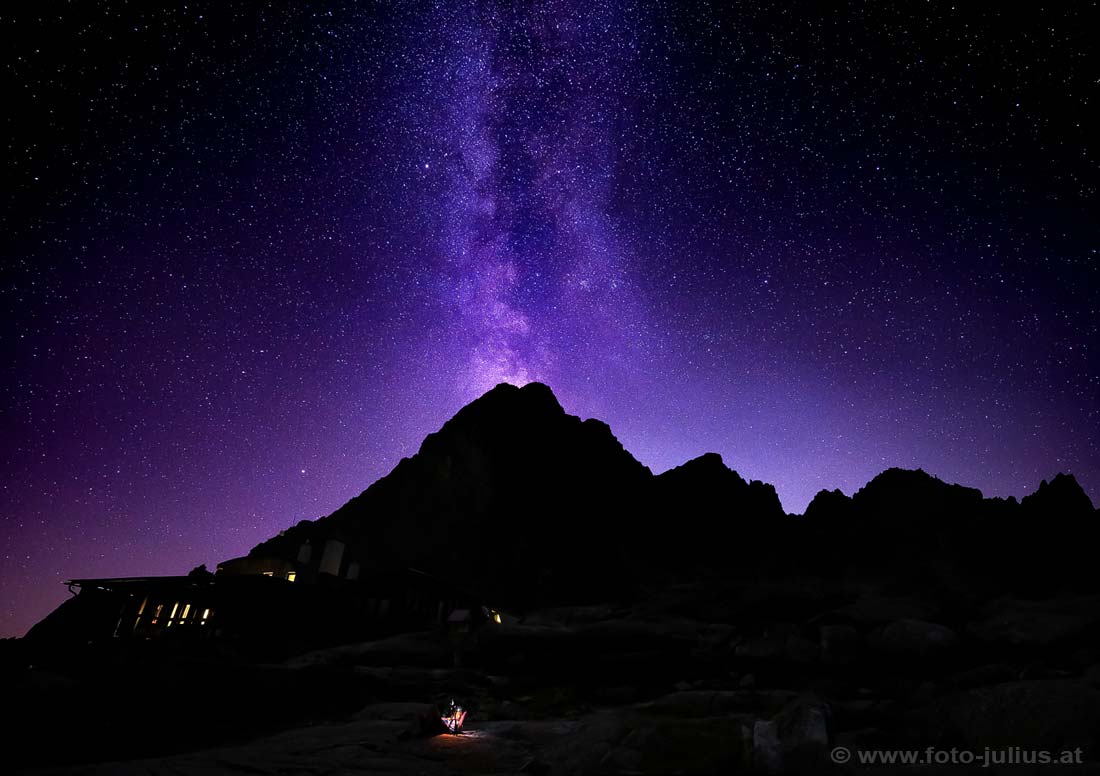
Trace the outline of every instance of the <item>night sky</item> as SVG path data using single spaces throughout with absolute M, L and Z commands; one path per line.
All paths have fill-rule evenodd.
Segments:
M 1090 5 L 875 3 L 838 9 L 821 5 L 570 2 L 307 3 L 93 2 L 27 4 L 0 12 L 4 64 L 0 428 L 0 635 L 18 635 L 67 595 L 60 581 L 73 577 L 179 573 L 237 555 L 296 521 L 329 513 L 385 473 L 465 403 L 499 382 L 546 381 L 570 413 L 605 419 L 628 449 L 657 473 L 710 450 L 747 477 L 775 483 L 786 510 L 800 513 L 819 488 L 854 490 L 887 466 L 918 467 L 993 495 L 1023 495 L 1060 470 L 1074 472 L 1092 497 L 1100 497 L 1100 272 L 1097 268 L 1094 33 Z

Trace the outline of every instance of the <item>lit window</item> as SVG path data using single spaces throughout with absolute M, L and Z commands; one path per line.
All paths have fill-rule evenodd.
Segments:
M 287 581 L 292 582 L 296 580 L 296 571 L 289 571 L 286 576 Z
M 211 612 L 210 608 L 204 608 L 202 615 L 202 622 L 205 624 L 209 617 Z
M 159 618 L 162 613 L 164 606 L 162 603 L 157 606 L 150 624 L 156 624 Z
M 262 572 L 262 574 L 267 577 L 272 577 L 274 576 L 274 572 L 272 571 L 266 571 Z
M 500 624 L 502 621 L 500 613 L 496 611 L 492 611 L 492 618 L 495 623 Z

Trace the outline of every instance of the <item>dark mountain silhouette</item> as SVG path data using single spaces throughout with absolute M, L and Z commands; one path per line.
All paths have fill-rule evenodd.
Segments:
M 651 576 L 666 572 L 675 576 L 694 571 L 706 572 L 727 567 L 733 562 L 739 548 L 766 543 L 778 537 L 786 521 L 786 516 L 773 486 L 757 481 L 748 482 L 726 466 L 719 454 L 707 453 L 656 477 L 647 485 L 650 495 L 645 498 L 639 524 L 661 526 L 647 535 L 655 541 L 639 541 L 635 549 L 647 562 Z
M 1045 479 L 1041 482 L 1036 492 L 1022 498 L 1021 505 L 1024 513 L 1034 518 L 1051 517 L 1061 517 L 1067 519 L 1086 519 L 1094 512 L 1093 504 L 1073 475 L 1059 473 L 1048 483 Z
M 953 586 L 962 591 L 1009 589 L 1022 593 L 1037 594 L 1068 587 L 1096 589 L 1100 582 L 1092 572 L 1095 541 L 1099 535 L 1097 515 L 1090 500 L 1072 475 L 1059 474 L 1050 484 L 1043 480 L 1038 490 L 1018 503 L 1015 498 L 984 498 L 979 490 L 943 482 L 922 470 L 910 471 L 894 468 L 880 474 L 849 498 L 839 491 L 820 491 L 804 514 L 806 542 L 795 536 L 795 545 L 817 547 L 809 556 L 808 564 L 821 574 L 841 574 L 852 571 L 906 578 L 915 583 Z M 825 565 L 813 558 L 829 558 Z
M 1085 547 L 1096 535 L 1096 516 L 1091 502 L 1072 475 L 1059 475 L 1019 503 L 1014 499 L 985 499 L 979 490 L 947 483 L 921 470 L 887 469 L 850 497 L 838 491 L 819 492 L 802 516 L 785 515 L 772 485 L 746 480 L 711 452 L 656 476 L 626 451 L 604 423 L 567 415 L 547 386 L 534 382 L 523 387 L 501 384 L 465 407 L 387 475 L 328 517 L 303 523 L 256 547 L 252 554 L 292 557 L 302 543 L 338 535 L 370 569 L 413 567 L 437 574 L 512 606 L 524 607 L 630 595 L 649 582 L 682 579 L 809 572 L 841 577 L 888 574 L 925 585 L 999 584 L 1009 576 L 1018 585 L 1090 585 Z
M 81 590 L 17 643 L 0 643 L 0 671 L 14 716 L 5 766 L 38 767 L 137 757 L 168 757 L 162 772 L 346 770 L 349 762 L 386 772 L 679 773 L 826 773 L 831 746 L 887 750 L 1005 748 L 1100 751 L 1100 591 L 1095 570 L 1098 513 L 1072 475 L 1058 475 L 1022 500 L 991 498 L 917 470 L 887 469 L 850 496 L 836 490 L 820 491 L 802 515 L 786 515 L 772 486 L 744 478 L 711 452 L 656 476 L 631 456 L 602 422 L 568 416 L 545 385 L 498 386 L 464 408 L 389 473 L 328 517 L 300 523 L 211 573 L 200 567 L 185 577 L 77 581 Z M 443 748 L 421 736 L 440 726 L 439 708 L 457 699 L 470 709 L 479 738 Z M 175 750 L 221 747 L 172 760 Z M 212 620 L 184 622 L 191 607 Z
M 567 416 L 548 386 L 535 383 L 519 388 L 503 383 L 462 409 L 437 432 L 427 436 L 416 455 L 404 460 L 388 475 L 319 523 L 301 525 L 256 548 L 252 553 L 293 555 L 300 543 L 320 534 L 341 536 L 370 569 L 416 567 L 516 603 L 585 598 L 595 589 L 602 594 L 625 585 L 630 566 L 629 550 L 638 514 L 654 476 L 626 451 L 603 422 Z

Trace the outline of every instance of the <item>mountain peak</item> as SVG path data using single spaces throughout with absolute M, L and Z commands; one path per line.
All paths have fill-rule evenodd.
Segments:
M 508 417 L 519 420 L 541 417 L 545 418 L 565 416 L 565 412 L 550 387 L 542 383 L 534 382 L 519 386 L 508 383 L 500 383 L 466 405 L 446 424 L 444 428 L 453 423 L 460 423 L 472 419 L 482 419 L 487 417 L 504 418 Z
M 723 458 L 719 453 L 713 452 L 706 452 L 686 462 L 683 466 L 692 466 L 701 467 L 705 466 L 709 468 L 719 468 L 726 469 Z
M 892 467 L 875 476 L 872 480 L 854 494 L 853 499 L 856 503 L 873 504 L 883 501 L 895 503 L 907 509 L 925 508 L 933 501 L 939 502 L 949 498 L 959 498 L 971 501 L 981 501 L 983 497 L 979 490 L 955 484 L 948 483 L 920 468 L 914 470 Z
M 1042 480 L 1037 490 L 1021 500 L 1021 506 L 1030 511 L 1045 512 L 1055 512 L 1063 514 L 1090 514 L 1094 508 L 1092 501 L 1078 482 L 1073 474 L 1059 473 L 1050 481 Z

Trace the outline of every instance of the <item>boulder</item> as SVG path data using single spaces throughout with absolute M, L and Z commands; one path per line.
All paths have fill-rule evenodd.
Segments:
M 988 604 L 981 613 L 981 618 L 967 626 L 967 632 L 980 640 L 992 643 L 1044 647 L 1065 641 L 1100 626 L 1100 596 L 1054 598 L 1032 601 L 1009 598 L 998 599 Z
M 819 645 L 803 636 L 799 635 L 792 635 L 787 638 L 785 657 L 793 663 L 809 664 L 816 663 L 821 657 L 821 650 Z
M 857 629 L 851 625 L 822 625 L 819 630 L 822 659 L 827 663 L 837 665 L 850 663 L 859 655 L 863 648 L 863 641 Z
M 750 660 L 781 660 L 788 657 L 788 646 L 790 638 L 799 638 L 801 635 L 796 627 L 790 623 L 778 622 L 769 624 L 761 633 L 741 638 L 734 646 L 734 653 L 736 657 Z
M 745 639 L 738 643 L 734 649 L 734 653 L 737 658 L 752 660 L 777 660 L 783 658 L 786 653 L 786 639 L 780 636 L 759 636 Z
M 451 667 L 453 663 L 452 651 L 435 631 L 407 633 L 376 641 L 351 644 L 309 652 L 287 661 L 286 666 L 290 668 L 368 666 L 394 666 Z
M 957 646 L 958 638 L 953 630 L 937 623 L 913 619 L 904 619 L 893 622 L 882 629 L 873 643 L 886 652 L 899 657 L 914 658 L 938 657 Z
M 753 737 L 752 762 L 754 769 L 766 773 L 780 773 L 783 769 L 783 761 L 779 736 L 778 725 L 772 720 L 756 720 L 753 729 Z
M 771 719 L 756 720 L 752 730 L 753 749 L 752 754 L 752 764 L 755 769 L 766 773 L 811 772 L 826 766 L 828 762 L 830 709 L 822 700 L 815 695 L 809 694 L 797 698 L 788 704 Z
M 884 625 L 897 620 L 908 619 L 924 620 L 936 616 L 936 607 L 918 599 L 907 597 L 888 597 L 877 595 L 867 595 L 846 606 L 839 607 L 823 615 L 821 619 L 840 622 L 845 621 L 862 626 Z
M 716 691 L 693 690 L 673 693 L 641 705 L 636 708 L 647 715 L 680 718 L 697 718 L 736 715 L 750 713 L 771 716 L 797 697 L 795 693 L 783 690 L 755 691 L 750 690 Z
M 595 772 L 626 772 L 654 774 L 705 774 L 742 772 L 751 760 L 747 729 L 740 721 L 723 718 L 653 722 L 634 726 L 622 740 L 602 758 Z
M 813 695 L 805 695 L 788 704 L 775 718 L 781 745 L 781 750 L 784 762 L 787 767 L 794 766 L 798 768 L 820 765 L 825 762 L 829 744 L 829 731 L 830 709 L 821 699 Z
M 432 736 L 447 732 L 442 722 L 439 709 L 435 705 L 418 703 L 399 703 L 384 703 L 368 705 L 355 714 L 352 719 L 382 721 L 406 722 L 407 726 L 401 734 L 402 737 Z
M 1060 679 L 1010 682 L 975 689 L 939 698 L 922 711 L 923 723 L 943 740 L 958 742 L 976 750 L 986 747 L 1063 750 L 1081 746 L 1088 752 L 1100 751 L 1100 691 L 1083 681 Z
M 1005 663 L 994 663 L 975 667 L 949 676 L 946 680 L 946 685 L 953 690 L 961 690 L 1007 682 L 1017 678 L 1019 672 L 1010 665 Z

